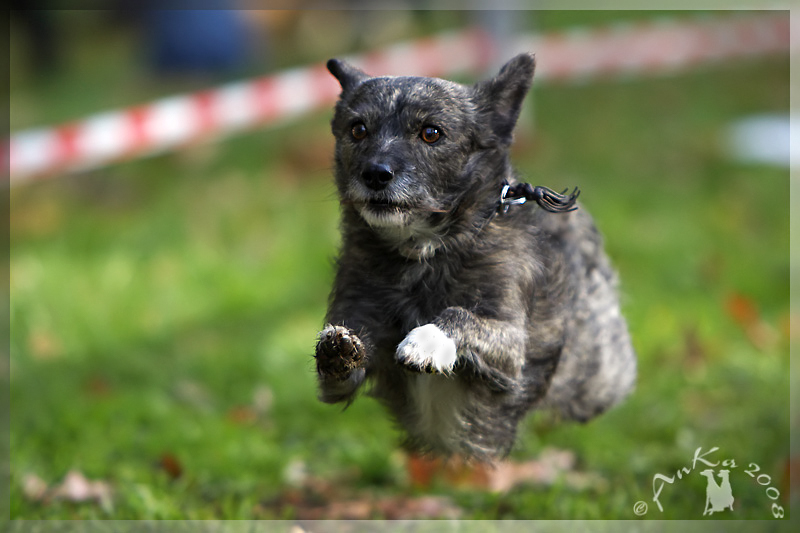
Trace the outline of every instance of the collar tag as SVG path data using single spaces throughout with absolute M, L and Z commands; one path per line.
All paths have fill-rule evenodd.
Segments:
M 508 198 L 508 194 L 511 189 L 510 185 L 506 183 L 503 187 L 500 198 L 500 208 L 503 214 L 507 213 L 511 205 L 521 205 L 527 202 L 527 197 L 524 196 Z
M 576 186 L 571 193 L 567 194 L 568 189 L 558 193 L 546 187 L 540 186 L 534 187 L 527 183 L 518 183 L 513 186 L 504 181 L 498 204 L 498 211 L 505 214 L 512 205 L 521 205 L 532 199 L 543 209 L 549 212 L 560 213 L 573 211 L 578 209 L 576 203 L 580 192 Z

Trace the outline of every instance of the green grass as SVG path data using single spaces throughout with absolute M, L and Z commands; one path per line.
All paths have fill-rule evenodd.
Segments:
M 424 491 L 411 488 L 396 445 L 399 437 L 385 413 L 371 399 L 361 398 L 346 411 L 317 402 L 311 353 L 324 314 L 338 238 L 336 204 L 329 171 L 331 143 L 325 113 L 285 127 L 239 135 L 221 143 L 16 188 L 11 193 L 11 481 L 12 519 L 296 519 L 292 505 L 271 505 L 291 492 L 291 470 L 301 464 L 311 478 L 340 484 L 343 497 L 367 494 L 420 496 Z M 752 462 L 785 493 L 784 465 L 788 459 L 789 181 L 785 170 L 731 163 L 721 154 L 719 139 L 727 123 L 750 113 L 788 110 L 788 66 L 785 58 L 742 62 L 670 78 L 535 88 L 529 113 L 535 120 L 535 136 L 521 132 L 513 158 L 523 178 L 555 188 L 579 185 L 585 207 L 594 214 L 621 277 L 625 311 L 639 355 L 640 377 L 636 393 L 623 405 L 587 425 L 555 424 L 545 416 L 531 416 L 512 458 L 521 461 L 535 457 L 545 447 L 573 450 L 579 471 L 599 475 L 605 482 L 581 490 L 561 481 L 551 486 L 524 486 L 501 495 L 437 484 L 428 492 L 449 496 L 469 519 L 634 519 L 633 506 L 639 499 L 651 503 L 647 517 L 701 519 L 705 483 L 697 473 L 663 489 L 663 516 L 651 501 L 653 474 L 671 475 L 690 464 L 695 448 L 720 447 L 717 458 L 737 461 L 730 478 L 737 500 L 736 510 L 714 518 L 772 519 L 766 490 L 743 472 Z M 32 473 L 55 486 L 71 468 L 111 484 L 115 494 L 110 511 L 90 503 L 37 503 L 23 496 L 24 477 Z M 44 89 L 24 80 L 11 87 L 28 106 L 44 100 L 56 118 L 69 116 L 69 97 L 57 104 L 52 98 L 62 86 L 70 95 L 78 80 L 63 72 L 63 80 Z M 755 339 L 734 320 L 729 309 L 735 296 L 757 309 L 757 326 L 768 331 L 766 340 Z M 177 458 L 182 471 L 177 478 L 161 465 L 166 456 Z M 111 97 L 98 83 L 98 99 Z

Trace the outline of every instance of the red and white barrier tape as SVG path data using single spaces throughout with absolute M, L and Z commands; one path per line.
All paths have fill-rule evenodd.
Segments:
M 764 14 L 679 22 L 671 21 L 640 23 L 593 30 L 581 30 L 552 35 L 523 37 L 514 45 L 518 50 L 534 50 L 537 58 L 537 82 L 578 81 L 607 76 L 625 76 L 667 73 L 706 63 L 787 52 L 798 44 L 790 42 L 790 19 L 787 11 Z
M 332 105 L 341 89 L 322 64 L 311 67 L 292 69 L 281 73 L 223 86 L 217 89 L 162 99 L 143 106 L 91 116 L 85 120 L 50 128 L 35 129 L 12 134 L 9 144 L 10 183 L 14 184 L 31 178 L 46 177 L 59 173 L 94 168 L 108 163 L 161 152 L 213 135 L 218 136 L 253 127 L 287 120 L 312 110 Z M 389 74 L 402 74 L 410 70 L 426 76 L 439 76 L 486 67 L 491 56 L 491 43 L 484 33 L 476 29 L 393 46 L 385 50 L 348 59 L 368 71 Z
M 331 105 L 339 93 L 339 86 L 321 64 L 224 86 L 217 89 L 162 99 L 146 105 L 96 115 L 83 120 L 56 127 L 22 131 L 12 135 L 8 144 L 10 183 L 92 168 L 113 162 L 165 151 L 208 136 L 218 136 L 257 126 L 284 121 L 306 112 Z M 669 71 L 711 61 L 786 52 L 790 49 L 789 16 L 786 12 L 733 17 L 719 20 L 639 24 L 634 26 L 521 38 L 513 46 L 515 50 L 503 53 L 509 56 L 518 51 L 533 51 L 537 58 L 537 82 L 580 80 L 602 75 L 651 73 Z M 385 50 L 348 59 L 371 74 L 389 75 L 447 76 L 459 72 L 480 72 L 495 58 L 494 45 L 485 33 L 473 29 L 395 46 Z

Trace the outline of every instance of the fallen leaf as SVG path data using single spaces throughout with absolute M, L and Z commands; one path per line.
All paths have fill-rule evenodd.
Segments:
M 111 511 L 112 493 L 110 485 L 105 482 L 88 480 L 80 471 L 69 471 L 60 485 L 51 488 L 44 480 L 33 474 L 27 474 L 23 480 L 23 493 L 29 500 L 46 504 L 54 500 L 63 500 L 77 503 L 92 502 L 99 503 L 105 511 Z
M 742 327 L 746 327 L 758 321 L 759 317 L 758 312 L 754 303 L 751 299 L 740 294 L 735 293 L 730 295 L 726 303 L 726 309 L 729 315 L 736 323 Z
M 48 486 L 46 482 L 34 474 L 27 474 L 23 480 L 23 486 L 22 488 L 24 496 L 28 499 L 34 501 L 39 501 L 43 500 L 48 490 Z
M 377 501 L 375 506 L 381 517 L 390 520 L 431 519 L 458 519 L 463 513 L 462 509 L 455 505 L 449 498 L 440 496 L 423 496 L 415 498 L 390 498 Z
M 410 481 L 413 486 L 419 488 L 425 488 L 429 487 L 434 477 L 442 468 L 442 461 L 438 458 L 433 458 L 412 453 L 408 456 L 406 466 Z
M 73 470 L 68 472 L 61 484 L 53 489 L 49 497 L 75 502 L 89 502 L 93 501 L 101 504 L 102 507 L 106 508 L 110 505 L 111 497 L 111 488 L 108 483 L 101 481 L 92 481 L 86 478 L 82 473 Z
M 571 451 L 548 448 L 543 450 L 537 459 L 521 462 L 506 460 L 490 464 L 467 461 L 457 457 L 453 457 L 446 461 L 436 458 L 429 458 L 412 454 L 408 457 L 407 467 L 412 485 L 419 488 L 428 488 L 435 479 L 442 479 L 451 487 L 473 488 L 501 492 L 506 492 L 522 484 L 547 485 L 560 481 L 573 488 L 581 489 L 593 486 L 602 486 L 605 482 L 600 476 L 590 473 L 574 471 L 575 457 Z
M 573 469 L 575 462 L 574 454 L 570 451 L 550 449 L 544 449 L 538 459 L 522 462 L 504 461 L 500 462 L 489 472 L 488 489 L 497 492 L 506 492 L 521 484 L 551 485 L 563 474 Z
M 354 472 L 342 473 L 334 479 L 325 479 L 310 475 L 305 462 L 300 459 L 295 459 L 288 464 L 284 471 L 284 480 L 289 486 L 272 500 L 258 504 L 253 510 L 254 514 L 271 518 L 291 515 L 298 520 L 364 520 L 381 518 L 386 519 L 413 519 L 456 518 L 462 514 L 462 510 L 446 497 L 410 497 L 406 495 L 381 497 L 375 495 L 374 491 L 354 489 L 353 480 L 359 477 Z
M 441 496 L 432 496 L 412 497 L 398 496 L 376 499 L 367 494 L 359 498 L 347 500 L 329 502 L 323 505 L 309 506 L 299 506 L 295 509 L 298 520 L 363 520 L 376 519 L 399 520 L 426 519 L 455 519 L 461 516 L 463 511 L 448 498 Z
M 168 474 L 171 479 L 176 479 L 182 476 L 183 470 L 182 464 L 174 454 L 170 453 L 163 453 L 159 461 L 159 467 Z
M 740 294 L 734 293 L 728 299 L 726 303 L 726 309 L 728 314 L 737 324 L 743 331 L 748 339 L 757 349 L 766 351 L 774 347 L 779 340 L 779 335 L 775 328 L 762 319 L 759 311 L 754 301 L 750 298 Z
M 347 501 L 333 501 L 321 506 L 307 507 L 300 507 L 297 511 L 298 518 L 304 520 L 365 520 L 373 518 L 373 503 L 367 500 L 351 500 Z
M 410 482 L 413 487 L 423 489 L 429 488 L 435 480 L 442 480 L 452 487 L 486 487 L 488 478 L 487 470 L 493 468 L 485 463 L 465 460 L 459 456 L 454 456 L 444 460 L 440 458 L 411 453 L 407 456 L 406 467 Z

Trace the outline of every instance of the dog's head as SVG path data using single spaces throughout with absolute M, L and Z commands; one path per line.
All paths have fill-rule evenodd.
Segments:
M 372 77 L 348 63 L 333 59 L 328 62 L 328 68 L 341 84 L 342 90 L 332 122 L 332 130 L 336 140 L 335 160 L 337 185 L 342 203 L 353 207 L 363 221 L 383 235 L 392 235 L 397 238 L 434 237 L 455 222 L 456 213 L 467 213 L 474 204 L 487 201 L 482 190 L 491 191 L 495 202 L 499 194 L 499 184 L 509 173 L 507 152 L 524 97 L 531 84 L 535 62 L 531 55 L 522 54 L 509 61 L 494 78 L 472 85 L 463 85 L 435 78 L 411 77 Z

